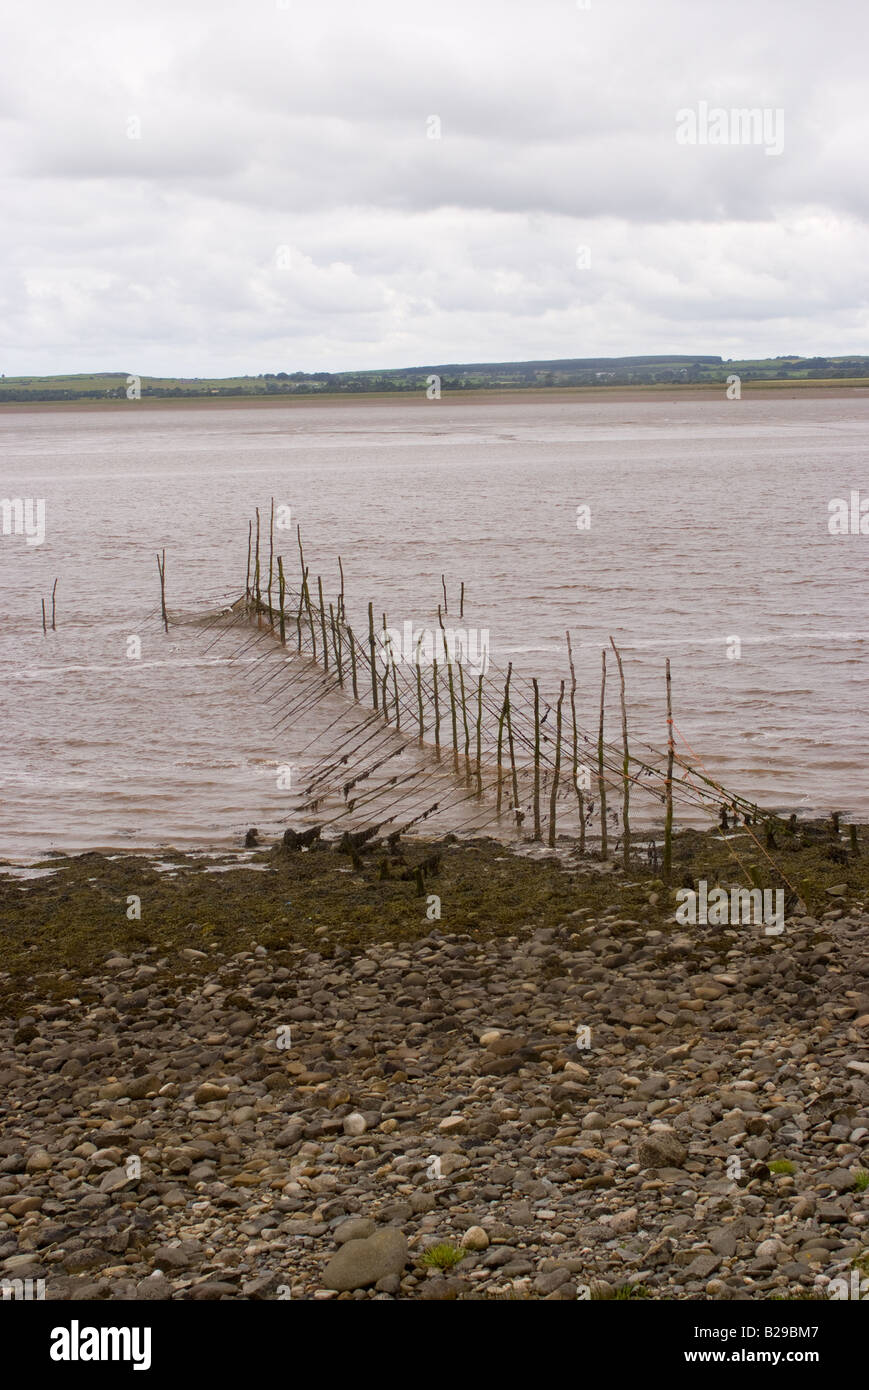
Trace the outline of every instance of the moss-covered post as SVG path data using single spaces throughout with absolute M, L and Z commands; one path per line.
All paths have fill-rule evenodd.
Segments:
M 630 860 L 630 846 L 631 840 L 629 806 L 630 796 L 630 762 L 624 673 L 621 656 L 611 636 L 610 641 L 616 658 L 620 681 L 620 695 L 623 743 L 623 867 L 628 870 Z
M 602 648 L 602 671 L 600 705 L 598 745 L 598 779 L 601 831 L 601 860 L 608 860 L 608 849 L 606 811 L 606 785 L 604 775 L 604 730 L 605 708 L 606 668 L 606 650 Z
M 554 848 L 556 836 L 556 806 L 561 764 L 562 710 L 565 688 L 565 683 L 562 679 L 556 713 L 556 728 L 554 766 L 552 786 L 550 798 L 549 831 L 548 838 L 549 846 Z

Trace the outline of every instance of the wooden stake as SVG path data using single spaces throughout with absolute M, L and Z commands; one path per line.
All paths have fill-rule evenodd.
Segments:
M 378 699 L 376 669 L 376 649 L 373 613 L 373 605 L 370 601 L 368 606 L 369 626 L 369 636 L 370 670 L 372 686 L 372 698 L 373 710 L 378 711 Z
M 416 681 L 419 725 L 419 741 L 421 745 L 424 738 L 424 709 L 422 675 L 420 656 L 420 651 L 424 633 L 420 633 L 415 654 Z
M 666 662 L 666 693 L 668 742 L 665 822 L 662 877 L 665 883 L 670 884 L 672 868 L 673 780 L 674 748 L 670 662 L 669 657 Z
M 280 640 L 282 645 L 286 646 L 285 615 L 284 607 L 285 601 L 285 579 L 282 561 L 282 556 L 277 556 L 277 565 L 279 581 L 280 629 Z
M 556 837 L 556 804 L 559 781 L 561 759 L 562 707 L 565 689 L 565 683 L 562 679 L 556 713 L 556 733 L 553 778 L 550 799 L 549 832 L 549 846 L 554 848 Z
M 328 673 L 329 668 L 328 649 L 326 630 L 326 618 L 323 594 L 322 579 L 318 575 L 318 589 L 321 627 L 323 647 L 323 661 L 324 671 Z
M 476 794 L 478 798 L 482 797 L 483 788 L 482 783 L 482 766 L 481 759 L 482 737 L 482 698 L 484 675 L 481 673 L 478 679 L 476 735 Z
M 390 654 L 387 627 L 387 618 L 384 611 L 382 617 L 384 668 L 381 685 L 381 701 L 383 717 L 388 721 L 389 717 L 387 709 L 387 687 L 390 665 Z
M 340 627 L 336 622 L 334 608 L 330 601 L 329 608 L 331 633 L 339 684 L 342 688 L 344 683 L 343 677 L 342 654 L 341 650 Z
M 606 650 L 602 648 L 602 671 L 598 747 L 598 778 L 601 828 L 601 858 L 605 861 L 608 857 L 608 849 L 606 811 L 606 786 L 604 778 L 604 727 L 605 705 L 606 669 Z
M 58 581 L 56 577 L 52 588 L 51 603 L 51 627 L 54 632 L 56 629 L 56 592 Z
M 261 602 L 260 573 L 260 517 L 259 508 L 256 508 L 256 534 L 255 557 L 255 589 L 258 617 L 258 627 L 259 625 L 259 610 Z
M 505 685 L 504 697 L 498 727 L 497 752 L 497 814 L 500 818 L 502 805 L 502 762 L 503 734 L 509 699 L 509 686 L 513 664 L 509 662 Z
M 442 573 L 442 584 L 444 599 L 443 610 L 444 608 L 444 613 L 448 613 L 447 596 L 447 591 L 445 581 L 445 577 Z
M 620 681 L 620 692 L 623 745 L 623 867 L 628 870 L 630 860 L 630 819 L 629 812 L 630 790 L 630 764 L 624 671 L 621 657 L 611 635 L 610 642 L 616 657 Z
M 44 635 L 47 635 L 46 608 L 44 596 L 41 600 L 42 612 L 42 623 Z
M 303 598 L 305 603 L 310 629 L 312 645 L 312 657 L 315 662 L 317 659 L 317 649 L 316 632 L 312 606 L 310 600 L 308 581 L 309 568 L 306 566 L 304 570 L 303 587 Z
M 433 696 L 435 719 L 435 724 L 434 728 L 436 757 L 440 759 L 440 719 L 438 685 L 438 674 L 437 661 L 433 658 L 432 664 L 433 676 Z
M 161 556 L 157 554 L 157 562 L 161 588 L 161 614 L 165 632 L 168 633 L 168 618 L 165 601 L 165 548 Z
M 269 540 L 269 562 L 268 595 L 269 617 L 272 628 L 274 627 L 274 623 L 272 599 L 273 564 L 274 542 L 274 496 L 271 501 Z
M 460 599 L 460 611 L 459 615 L 463 619 L 464 599 L 465 585 L 463 580 L 461 584 Z
M 308 569 L 305 563 L 301 536 L 300 525 L 297 523 L 297 538 L 299 550 L 300 561 L 301 585 L 298 624 L 299 652 L 302 648 L 301 637 L 301 612 L 303 605 L 310 623 L 313 657 L 316 661 L 316 641 L 308 587 Z
M 351 667 L 351 675 L 353 694 L 354 700 L 358 702 L 357 671 L 355 645 L 355 638 L 351 628 L 347 628 L 350 649 Z
M 383 683 L 383 690 L 382 694 L 384 717 L 388 719 L 386 693 L 388 676 L 391 669 L 393 681 L 393 695 L 395 707 L 395 715 L 396 729 L 400 731 L 400 706 L 397 681 L 397 670 L 392 647 L 392 640 L 387 625 L 387 615 L 383 613 L 384 646 L 387 662 Z
M 464 752 L 466 777 L 470 776 L 469 759 L 469 754 L 470 738 L 466 704 L 466 699 L 463 668 L 460 660 L 458 664 L 463 729 L 464 733 Z
M 340 623 L 345 620 L 346 616 L 344 589 L 344 576 L 342 560 L 339 554 L 338 561 L 340 580 L 340 591 L 338 601 L 338 619 Z
M 578 781 L 578 770 L 579 766 L 578 751 L 578 733 L 576 711 L 576 694 L 577 684 L 575 668 L 572 653 L 570 633 L 568 629 L 566 633 L 569 666 L 571 674 L 571 690 L 570 694 L 572 729 L 572 779 L 578 800 L 579 830 L 579 853 L 585 853 L 585 817 L 583 793 Z
M 508 746 L 511 766 L 513 803 L 517 833 L 521 831 L 521 826 L 524 816 L 520 806 L 518 781 L 512 724 L 512 712 L 508 696 L 506 717 L 508 740 Z M 508 681 L 509 679 L 509 666 L 508 668 Z
M 534 696 L 534 803 L 533 807 L 534 815 L 534 839 L 538 842 L 541 838 L 540 786 L 540 728 L 539 695 L 538 681 L 534 678 L 533 682 Z
M 458 756 L 457 711 L 453 672 L 453 655 L 448 648 L 440 605 L 438 605 L 438 618 L 440 627 L 444 640 L 444 647 L 448 679 L 448 686 L 450 698 L 452 731 L 454 758 L 454 768 L 458 772 Z
M 246 590 L 245 588 L 246 603 L 249 602 L 251 591 L 251 565 L 252 543 L 252 521 L 249 520 L 248 552 L 247 557 Z

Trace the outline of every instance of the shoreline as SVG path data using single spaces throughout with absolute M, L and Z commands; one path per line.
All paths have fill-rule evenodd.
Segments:
M 633 403 L 653 399 L 673 404 L 685 399 L 724 402 L 726 387 L 723 381 L 720 386 L 692 385 L 675 388 L 669 385 L 651 385 L 628 387 L 537 387 L 520 390 L 509 388 L 444 392 L 439 402 L 430 402 L 422 391 L 336 393 L 278 396 L 167 398 L 48 401 L 1 402 L 0 412 L 35 413 L 74 411 L 193 409 L 293 408 L 311 405 L 396 404 L 403 402 L 427 409 L 445 401 L 451 404 L 474 402 L 515 404 L 524 400 L 536 404 L 547 402 L 594 402 Z M 831 382 L 827 385 L 815 381 L 803 387 L 791 381 L 778 386 L 770 382 L 742 384 L 743 395 L 762 400 L 783 399 L 860 399 L 869 397 L 868 378 L 865 385 Z
M 491 841 L 428 844 L 426 884 L 444 910 L 436 921 L 402 869 L 420 861 L 421 847 L 407 845 L 384 879 L 374 849 L 355 867 L 335 852 L 256 853 L 268 872 L 208 875 L 193 857 L 179 856 L 178 879 L 92 854 L 69 860 L 60 876 L 19 885 L 0 873 L 0 1034 L 7 1133 L 0 1190 L 0 1278 L 44 1280 L 46 1301 L 208 1300 L 717 1300 L 828 1299 L 831 1282 L 869 1273 L 869 1063 L 865 1063 L 869 1005 L 869 843 L 862 828 L 862 854 L 844 863 L 831 834 L 775 852 L 788 876 L 803 866 L 808 903 L 790 903 L 783 936 L 766 937 L 757 926 L 682 928 L 673 921 L 670 896 L 644 866 L 512 857 Z M 737 866 L 716 836 L 685 832 L 674 839 L 674 879 L 732 876 Z M 130 922 L 124 908 L 135 891 L 142 916 Z
M 700 879 L 749 885 L 748 871 L 761 873 L 766 886 L 784 886 L 789 900 L 799 892 L 810 911 L 827 904 L 827 890 L 844 881 L 855 900 L 869 902 L 869 825 L 857 825 L 855 838 L 868 852 L 854 854 L 848 825 L 836 835 L 825 821 L 806 821 L 791 832 L 783 821 L 775 824 L 775 846 L 768 851 L 752 829 L 681 829 L 674 834 L 672 888 L 652 912 L 632 897 L 632 880 L 658 881 L 659 870 L 645 853 L 635 853 L 627 875 L 619 855 L 602 862 L 597 851 L 580 858 L 574 841 L 560 837 L 556 849 L 532 841 L 513 847 L 489 836 L 404 839 L 395 851 L 377 838 L 362 847 L 354 864 L 336 841 L 289 853 L 280 845 L 200 851 L 172 849 L 49 854 L 27 865 L 0 862 L 0 907 L 5 925 L 0 941 L 0 1003 L 7 1007 L 37 969 L 76 973 L 100 962 L 109 946 L 125 951 L 147 944 L 175 956 L 192 942 L 190 923 L 198 923 L 210 948 L 241 949 L 250 945 L 257 928 L 273 943 L 314 944 L 319 933 L 349 949 L 376 939 L 385 928 L 408 940 L 431 930 L 413 867 L 436 859 L 439 881 L 430 890 L 450 899 L 450 929 L 500 936 L 535 917 L 545 926 L 570 903 L 597 913 L 627 903 L 652 929 L 660 929 L 673 912 L 677 887 Z M 133 892 L 141 899 L 141 918 L 126 917 L 126 898 Z

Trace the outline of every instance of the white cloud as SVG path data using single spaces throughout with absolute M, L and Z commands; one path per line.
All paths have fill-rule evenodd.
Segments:
M 0 349 L 6 372 L 112 369 L 191 375 L 674 350 L 741 353 L 861 351 L 865 346 L 867 279 L 866 135 L 863 67 L 869 16 L 843 0 L 798 15 L 785 0 L 737 1 L 699 16 L 694 0 L 594 0 L 589 12 L 566 0 L 477 0 L 409 10 L 405 3 L 328 0 L 323 5 L 158 0 L 129 10 L 95 0 L 82 12 L 45 0 L 37 27 L 23 9 L 7 25 L 0 69 L 0 187 L 5 215 L 0 235 Z M 767 106 L 785 111 L 785 151 L 771 158 L 759 147 L 679 146 L 675 138 L 676 111 L 702 101 L 727 107 Z M 579 243 L 593 251 L 590 270 L 575 266 Z M 432 114 L 442 120 L 441 140 L 425 135 Z M 289 268 L 277 265 L 280 246 L 293 248 Z M 140 139 L 127 138 L 131 116 L 141 122 Z

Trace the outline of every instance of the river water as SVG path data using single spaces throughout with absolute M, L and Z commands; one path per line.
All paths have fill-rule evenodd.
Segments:
M 50 849 L 139 846 L 216 847 L 233 844 L 250 824 L 271 832 L 287 823 L 286 795 L 276 788 L 276 767 L 304 760 L 320 710 L 280 723 L 281 704 L 265 706 L 254 676 L 256 652 L 224 638 L 214 643 L 200 619 L 243 592 L 249 519 L 256 505 L 288 508 L 293 529 L 277 530 L 277 544 L 294 583 L 298 564 L 294 524 L 301 523 L 307 562 L 334 601 L 343 558 L 348 613 L 362 631 L 369 598 L 393 627 L 434 628 L 445 576 L 450 621 L 456 626 L 460 584 L 465 583 L 464 629 L 486 634 L 492 662 L 538 678 L 550 697 L 567 671 L 564 633 L 569 627 L 576 653 L 581 723 L 596 725 L 601 646 L 612 635 L 624 657 L 632 738 L 665 743 L 664 662 L 670 656 L 678 736 L 708 771 L 733 790 L 779 809 L 867 817 L 869 536 L 829 534 L 829 502 L 868 485 L 869 397 L 840 399 L 500 400 L 298 403 L 289 406 L 10 411 L 0 414 L 0 496 L 45 505 L 45 538 L 39 545 L 16 533 L 0 535 L 3 758 L 0 770 L 0 856 L 23 859 Z M 171 629 L 161 632 L 156 553 L 164 549 Z M 40 604 L 57 577 L 57 630 L 43 636 Z M 610 680 L 609 729 L 618 738 L 618 690 Z

